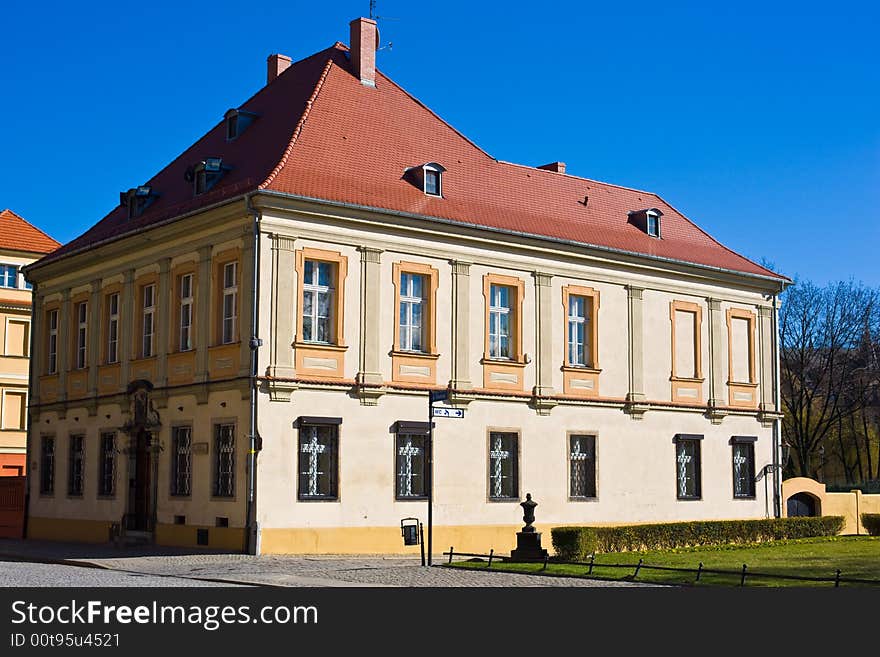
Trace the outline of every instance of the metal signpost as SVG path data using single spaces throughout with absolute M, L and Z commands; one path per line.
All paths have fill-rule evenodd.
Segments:
M 432 566 L 432 531 L 433 527 L 432 520 L 433 492 L 433 417 L 464 418 L 464 410 L 445 407 L 434 408 L 434 403 L 438 401 L 446 401 L 449 397 L 449 389 L 438 391 L 429 391 L 428 418 L 429 431 L 426 449 L 427 480 L 428 504 L 427 517 L 428 529 L 427 558 L 428 566 Z

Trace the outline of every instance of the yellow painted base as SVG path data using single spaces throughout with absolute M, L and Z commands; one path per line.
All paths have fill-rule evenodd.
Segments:
M 199 527 L 193 526 L 160 524 L 156 526 L 155 545 L 205 548 L 241 552 L 245 549 L 245 530 L 240 528 Z M 110 541 L 110 521 L 103 521 L 76 519 L 30 517 L 28 521 L 27 538 L 31 539 L 93 543 L 106 543 Z M 197 545 L 197 529 L 208 529 L 208 545 Z
M 211 527 L 200 527 L 189 525 L 157 524 L 155 538 L 156 545 L 208 548 L 236 552 L 242 552 L 245 548 L 245 530 L 241 528 Z M 197 545 L 197 529 L 208 529 L 208 545 Z
M 400 529 L 396 527 L 355 527 L 351 528 L 266 528 L 261 530 L 261 554 L 398 554 L 419 555 L 419 546 L 404 546 Z M 516 533 L 522 526 L 510 525 L 506 526 L 440 526 L 433 529 L 433 550 L 434 554 L 446 551 L 452 546 L 456 552 L 488 553 L 492 549 L 499 553 L 510 552 L 516 545 Z M 545 548 L 550 548 L 550 535 L 548 530 L 541 536 Z
M 27 527 L 26 538 L 33 539 L 93 543 L 105 543 L 110 541 L 110 521 L 105 521 L 59 518 L 32 517 L 27 519 Z

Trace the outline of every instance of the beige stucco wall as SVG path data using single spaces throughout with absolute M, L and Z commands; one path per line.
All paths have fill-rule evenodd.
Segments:
M 721 315 L 729 305 L 753 310 L 768 303 L 758 292 L 709 281 L 683 281 L 671 272 L 647 272 L 580 262 L 493 245 L 480 247 L 437 233 L 426 236 L 396 233 L 391 237 L 364 224 L 328 222 L 317 227 L 312 216 L 265 211 L 266 232 L 292 237 L 294 250 L 309 247 L 343 252 L 347 258 L 345 343 L 356 346 L 362 313 L 378 315 L 380 373 L 389 382 L 395 313 L 391 265 L 399 261 L 423 263 L 438 269 L 437 324 L 437 386 L 446 386 L 455 350 L 451 301 L 453 285 L 452 261 L 468 263 L 468 377 L 475 388 L 482 388 L 485 320 L 483 275 L 492 274 L 515 277 L 524 283 L 522 346 L 531 359 L 523 369 L 523 398 L 476 395 L 465 407 L 465 419 L 438 419 L 435 435 L 435 545 L 465 550 L 508 549 L 523 513 L 516 502 L 488 501 L 488 431 L 496 427 L 520 431 L 519 497 L 529 491 L 538 502 L 537 527 L 547 533 L 552 525 L 590 523 L 611 524 L 689 519 L 756 518 L 773 512 L 773 486 L 758 481 L 754 500 L 733 499 L 730 436 L 757 436 L 755 472 L 772 461 L 772 428 L 753 410 L 730 411 L 715 423 L 706 415 L 711 367 L 708 298 L 722 299 Z M 426 501 L 395 501 L 394 421 L 426 421 L 426 393 L 387 388 L 372 405 L 361 404 L 352 388 L 303 382 L 294 385 L 288 400 L 259 395 L 259 430 L 264 446 L 259 456 L 258 515 L 264 551 L 324 552 L 405 551 L 398 531 L 402 517 L 426 517 Z M 552 340 L 551 383 L 556 395 L 562 395 L 565 328 L 562 287 L 568 285 L 588 286 L 600 292 L 599 329 L 600 401 L 560 401 L 548 414 L 538 414 L 526 398 L 538 383 L 537 300 L 535 272 L 550 273 L 550 316 L 542 319 Z M 335 501 L 297 501 L 297 418 L 301 416 L 341 417 L 339 432 L 339 499 Z M 701 326 L 702 404 L 690 409 L 672 409 L 670 303 L 674 300 L 693 302 L 704 308 Z M 645 287 L 643 329 L 645 392 L 650 409 L 639 422 L 622 411 L 630 385 L 627 361 L 628 285 Z M 597 434 L 598 498 L 588 501 L 568 500 L 567 434 L 570 430 Z M 702 500 L 676 500 L 674 435 L 678 433 L 702 434 Z M 363 309 L 356 304 L 363 282 L 355 245 L 380 249 L 380 307 Z M 262 269 L 260 324 L 271 322 L 272 278 L 290 274 L 266 270 Z M 715 336 L 721 380 L 727 382 L 727 332 Z M 346 355 L 346 378 L 356 378 L 357 354 L 351 347 Z M 264 239 L 260 256 L 264 264 L 272 261 L 270 239 Z M 272 366 L 266 349 L 260 349 L 260 372 Z M 726 385 L 716 396 L 728 399 Z
M 755 499 L 733 499 L 730 437 L 736 435 L 756 436 L 756 473 L 772 459 L 772 420 L 754 409 L 707 408 L 710 376 L 724 382 L 715 397 L 727 400 L 727 333 L 710 336 L 708 299 L 722 299 L 721 308 L 767 309 L 766 284 L 611 256 L 596 256 L 545 244 L 538 248 L 523 238 L 476 235 L 468 229 L 431 230 L 404 221 L 383 227 L 354 211 L 330 217 L 302 203 L 295 208 L 263 208 L 260 244 L 258 374 L 269 376 L 258 393 L 258 431 L 263 441 L 258 467 L 257 514 L 264 552 L 405 551 L 398 531 L 401 517 L 425 515 L 425 503 L 394 500 L 395 454 L 391 427 L 396 420 L 426 420 L 425 387 L 390 384 L 394 324 L 393 265 L 400 260 L 428 265 L 438 271 L 436 388 L 448 386 L 457 354 L 467 352 L 465 378 L 477 390 L 459 389 L 466 419 L 438 419 L 435 440 L 435 546 L 463 550 L 507 549 L 523 514 L 517 502 L 488 502 L 487 431 L 497 427 L 520 432 L 520 497 L 529 491 L 538 503 L 537 527 L 547 533 L 552 525 L 763 517 L 773 507 L 759 481 Z M 216 516 L 228 517 L 231 533 L 217 532 L 215 546 L 236 543 L 244 524 L 248 420 L 247 384 L 248 286 L 240 288 L 241 360 L 235 383 L 216 377 L 157 389 L 155 394 L 161 419 L 158 491 L 158 541 L 192 543 L 193 527 L 213 527 Z M 168 379 L 168 362 L 161 353 L 153 364 L 122 362 L 124 377 L 115 390 L 82 399 L 45 399 L 30 436 L 31 464 L 36 467 L 39 435 L 52 432 L 57 439 L 56 494 L 40 498 L 37 477 L 31 479 L 33 526 L 41 537 L 51 535 L 54 520 L 61 534 L 70 535 L 72 523 L 81 521 L 83 536 L 97 537 L 125 511 L 124 467 L 119 467 L 115 500 L 96 500 L 97 443 L 102 429 L 121 427 L 130 411 L 124 388 L 143 369 L 155 383 Z M 206 259 L 234 247 L 243 249 L 242 267 L 247 266 L 250 217 L 232 209 L 215 217 L 210 212 L 77 258 L 53 272 L 41 286 L 41 303 L 64 302 L 80 293 L 102 296 L 107 287 L 194 261 L 201 276 Z M 298 379 L 293 348 L 298 307 L 295 253 L 304 247 L 339 253 L 348 263 L 344 286 L 343 367 L 337 380 Z M 510 276 L 523 281 L 521 350 L 529 356 L 516 397 L 483 390 L 485 316 L 483 278 L 487 274 Z M 599 292 L 599 396 L 588 400 L 562 396 L 566 317 L 561 294 L 566 285 L 589 287 Z M 297 418 L 304 415 L 340 417 L 339 501 L 299 502 L 296 496 Z M 701 404 L 672 404 L 670 303 L 678 299 L 703 307 L 701 337 L 703 380 Z M 234 418 L 237 423 L 236 498 L 230 502 L 210 499 L 211 428 L 217 420 Z M 168 493 L 170 431 L 175 422 L 193 422 L 196 442 L 209 442 L 208 454 L 193 455 L 194 491 L 190 500 L 171 500 Z M 598 497 L 588 502 L 568 500 L 567 434 L 573 430 L 597 435 Z M 676 500 L 674 435 L 702 434 L 702 499 Z M 87 433 L 86 489 L 82 499 L 66 498 L 67 436 L 80 431 Z M 217 312 L 215 296 L 198 290 L 197 322 Z M 68 388 L 77 394 L 93 384 L 95 375 L 67 371 Z M 467 291 L 460 317 L 453 310 L 454 271 Z M 633 374 L 630 369 L 631 346 L 643 353 L 643 365 Z M 171 313 L 159 314 L 157 331 L 167 338 Z M 642 329 L 630 334 L 634 306 L 643 316 Z M 546 399 L 540 407 L 530 395 L 539 386 Z M 186 532 L 172 524 L 176 515 L 186 515 Z M 367 393 L 355 382 L 377 375 Z M 456 340 L 455 326 L 467 328 L 467 339 Z M 132 340 L 130 316 L 121 340 Z M 538 343 L 539 327 L 553 344 Z M 361 371 L 362 362 L 375 363 L 376 371 Z M 196 357 L 208 359 L 203 341 Z M 626 400 L 631 397 L 641 402 L 635 409 Z
M 603 523 L 630 523 L 672 520 L 764 517 L 764 491 L 760 485 L 753 500 L 732 499 L 730 435 L 756 435 L 756 471 L 771 461 L 771 433 L 751 417 L 728 417 L 722 426 L 716 426 L 697 413 L 649 413 L 641 423 L 635 423 L 617 409 L 557 406 L 549 416 L 540 416 L 521 402 L 477 401 L 468 404 L 464 419 L 435 419 L 435 523 L 439 525 L 515 525 L 523 514 L 517 502 L 488 502 L 488 430 L 497 428 L 520 431 L 520 495 L 530 492 L 538 504 L 538 527 L 547 531 L 552 524 Z M 425 516 L 426 502 L 399 502 L 394 499 L 395 458 L 392 425 L 396 420 L 424 421 L 427 408 L 425 396 L 386 394 L 375 408 L 362 406 L 344 394 L 302 389 L 295 392 L 291 402 L 269 402 L 261 398 L 259 430 L 264 442 L 260 456 L 259 515 L 262 527 L 396 527 L 404 516 Z M 301 414 L 344 418 L 339 431 L 339 502 L 296 501 L 297 430 L 292 425 Z M 598 496 L 594 501 L 568 501 L 567 435 L 568 431 L 593 433 L 597 436 Z M 702 500 L 680 502 L 676 497 L 674 434 L 679 433 L 702 434 Z
M 20 431 L 6 427 L 14 426 L 12 417 L 7 418 L 7 410 L 3 402 L 6 392 L 27 394 L 29 374 L 29 359 L 27 355 L 19 356 L 9 341 L 9 321 L 25 322 L 30 333 L 30 308 L 32 291 L 21 288 L 16 289 L 3 287 L 0 291 L 0 454 L 15 455 L 6 460 L 24 465 L 24 456 L 26 449 L 26 412 L 25 424 Z M 19 252 L 0 249 L 0 264 L 15 265 L 21 267 L 34 261 L 35 257 Z M 20 273 L 16 284 L 21 285 L 23 281 Z
M 865 494 L 857 489 L 847 492 L 826 492 L 826 485 L 804 476 L 785 480 L 782 484 L 783 514 L 787 516 L 787 502 L 790 497 L 799 493 L 806 493 L 818 501 L 820 514 L 824 516 L 843 516 L 845 524 L 841 534 L 849 534 L 866 535 L 867 531 L 861 521 L 861 513 L 880 513 L 880 494 Z
M 42 414 L 34 430 L 35 442 L 29 466 L 34 474 L 30 479 L 31 490 L 30 517 L 37 519 L 32 537 L 89 539 L 93 535 L 106 538 L 110 523 L 119 523 L 127 508 L 129 467 L 127 451 L 130 439 L 119 429 L 130 416 L 130 409 L 113 403 L 98 406 L 96 415 L 90 416 L 87 408 L 71 406 L 64 418 L 53 412 Z M 167 406 L 157 409 L 162 425 L 158 432 L 157 524 L 173 527 L 170 532 L 183 529 L 174 525 L 176 515 L 185 515 L 187 527 L 215 527 L 217 516 L 229 518 L 229 528 L 243 529 L 245 522 L 247 437 L 249 418 L 247 404 L 238 390 L 210 393 L 206 403 L 199 403 L 194 395 L 169 396 Z M 213 498 L 212 493 L 212 467 L 215 450 L 213 428 L 219 422 L 236 423 L 235 494 L 233 498 Z M 192 425 L 192 443 L 206 445 L 203 449 L 196 448 L 192 455 L 192 495 L 183 498 L 170 496 L 172 428 L 178 425 Z M 98 497 L 98 483 L 100 436 L 105 431 L 116 432 L 117 443 L 115 493 L 112 497 Z M 84 492 L 82 496 L 72 497 L 67 494 L 69 455 L 69 435 L 85 434 Z M 40 495 L 39 468 L 39 442 L 42 435 L 55 436 L 55 480 L 53 495 Z M 76 520 L 91 521 L 79 526 L 66 526 L 66 522 Z M 182 542 L 195 543 L 194 531 L 191 540 Z M 53 536 L 53 528 L 59 533 Z

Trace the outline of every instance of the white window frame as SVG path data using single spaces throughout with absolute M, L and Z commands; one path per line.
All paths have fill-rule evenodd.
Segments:
M 152 283 L 143 286 L 142 291 L 142 302 L 143 306 L 142 321 L 142 327 L 141 354 L 143 358 L 152 357 L 155 353 L 155 314 L 156 292 L 156 285 Z
M 31 321 L 29 318 L 7 317 L 6 319 L 4 341 L 4 356 L 22 357 L 20 356 L 11 355 L 8 350 L 9 327 L 10 323 L 19 322 L 17 323 L 27 324 L 27 335 L 28 339 L 25 348 L 24 357 L 30 357 L 31 325 Z
M 426 325 L 425 316 L 425 291 L 428 284 L 428 277 L 422 274 L 401 271 L 401 277 L 400 310 L 404 310 L 404 322 L 400 324 L 400 350 L 421 353 L 425 353 L 425 329 Z M 415 278 L 420 278 L 422 282 L 422 296 L 415 296 L 413 292 Z M 414 306 L 420 306 L 421 324 L 417 327 L 413 324 Z M 419 345 L 415 348 L 413 337 L 417 328 L 419 336 Z M 397 320 L 400 321 L 400 313 Z
M 581 295 L 569 294 L 568 298 L 567 321 L 567 335 L 566 335 L 569 365 L 577 367 L 586 367 L 588 358 L 589 310 L 592 299 Z M 580 300 L 582 304 L 583 315 L 574 314 L 573 308 L 575 300 Z M 582 342 L 577 342 L 577 326 L 582 326 Z M 577 346 L 581 347 L 580 358 L 577 350 Z M 574 330 L 575 341 L 572 340 Z
M 334 295 L 335 289 L 333 285 L 335 273 L 333 268 L 335 263 L 312 259 L 306 259 L 303 266 L 303 308 L 305 307 L 305 296 L 313 293 L 312 310 L 311 315 L 306 315 L 303 309 L 303 334 L 305 335 L 306 322 L 309 322 L 311 331 L 310 333 L 311 339 L 304 342 L 322 344 L 332 344 L 334 339 L 333 331 Z M 318 324 L 320 319 L 325 319 L 327 323 L 326 340 L 317 340 L 318 331 Z M 332 285 L 320 285 L 320 266 L 326 266 L 329 270 L 329 279 Z M 328 312 L 327 317 L 319 317 L 320 300 L 321 295 L 327 295 L 328 300 L 327 304 Z M 305 280 L 305 272 L 308 263 L 312 264 L 312 281 Z
M 2 391 L 2 408 L 0 408 L 0 426 L 3 430 L 22 431 L 27 431 L 28 389 L 4 388 Z M 6 399 L 8 394 L 14 394 L 23 395 L 23 406 L 22 407 L 23 417 L 21 417 L 21 427 L 17 428 L 11 427 L 7 427 Z
M 88 364 L 87 342 L 88 336 L 88 301 L 84 301 L 76 303 L 77 322 L 76 369 L 85 369 Z
M 510 360 L 512 356 L 512 338 L 510 334 L 513 317 L 512 307 L 514 295 L 517 294 L 514 287 L 492 283 L 490 287 L 489 332 L 489 357 L 498 360 Z M 508 289 L 508 306 L 500 306 L 501 288 Z M 507 333 L 501 333 L 501 316 L 507 316 Z M 502 348 L 502 337 L 507 339 L 507 349 L 505 354 Z M 494 348 L 492 339 L 495 335 Z
M 58 331 L 59 309 L 53 309 L 48 311 L 47 316 L 47 326 L 48 330 L 47 335 L 47 374 L 57 374 L 57 347 Z
M 194 284 L 194 274 L 188 273 L 180 276 L 179 298 L 180 302 L 179 315 L 179 345 L 178 343 L 179 351 L 183 352 L 192 350 L 192 313 L 194 302 L 193 292 Z M 188 281 L 188 295 L 184 295 L 185 289 L 185 281 Z
M 221 340 L 222 344 L 230 344 L 235 342 L 237 326 L 238 286 L 237 282 L 238 272 L 238 261 L 231 261 L 224 264 L 222 272 L 223 278 L 223 293 L 221 313 L 222 318 L 221 331 Z M 227 299 L 232 298 L 231 305 L 231 313 L 227 315 Z M 227 284 L 230 279 L 227 274 L 231 267 L 232 272 L 231 285 Z
M 660 217 L 659 213 L 651 211 L 647 211 L 646 214 L 646 231 L 649 236 L 660 238 L 661 234 Z M 651 231 L 652 223 L 652 219 L 655 224 L 656 231 Z
M 0 287 L 11 289 L 18 289 L 18 280 L 20 273 L 20 266 L 18 265 L 4 263 L 0 265 Z M 14 270 L 13 285 L 7 285 L 10 269 Z
M 424 181 L 423 188 L 424 193 L 429 196 L 442 197 L 442 170 L 436 166 L 428 165 L 423 166 L 423 177 Z M 437 181 L 437 191 L 434 193 L 428 191 L 428 177 L 429 173 L 435 174 Z
M 107 360 L 108 364 L 119 363 L 118 347 L 119 339 L 119 302 L 120 296 L 118 292 L 108 295 L 108 307 Z M 114 299 L 115 301 L 115 313 L 114 310 Z

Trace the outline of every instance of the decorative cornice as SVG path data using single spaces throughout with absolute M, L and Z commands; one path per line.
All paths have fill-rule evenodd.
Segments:
M 631 285 L 626 285 L 627 293 L 629 299 L 636 300 L 643 300 L 643 293 L 645 288 L 640 287 Z
M 536 286 L 543 287 L 550 287 L 551 285 L 552 275 L 547 273 L 539 272 L 533 272 L 533 277 L 534 277 Z
M 275 233 L 270 233 L 271 247 L 274 250 L 278 250 L 291 251 L 295 250 L 295 246 L 296 238 L 292 236 Z
M 357 248 L 361 255 L 361 262 L 366 263 L 377 264 L 381 264 L 381 254 L 383 250 L 365 246 L 361 246 Z

